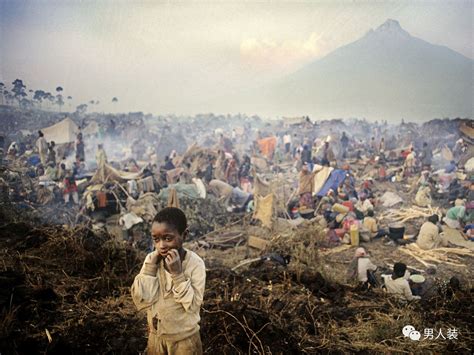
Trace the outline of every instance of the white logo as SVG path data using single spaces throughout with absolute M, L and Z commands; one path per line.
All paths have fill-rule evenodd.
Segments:
M 441 328 L 437 332 L 432 328 L 425 328 L 423 333 L 424 337 L 421 340 L 422 333 L 418 331 L 411 325 L 406 325 L 402 330 L 404 337 L 409 338 L 413 341 L 428 340 L 436 340 L 440 339 L 447 340 L 445 339 L 452 340 L 457 340 L 459 334 L 457 328 L 448 328 L 448 329 L 445 337 Z M 437 333 L 437 336 L 435 337 L 436 332 Z
M 411 331 L 409 335 L 410 339 L 415 341 L 419 341 L 421 337 L 421 333 L 418 331 L 414 330 L 412 331 Z
M 406 325 L 402 330 L 402 332 L 405 337 L 409 337 L 411 340 L 415 341 L 419 341 L 421 337 L 421 333 L 414 328 L 414 327 L 410 325 Z
M 411 332 L 415 330 L 415 328 L 414 327 L 410 325 L 406 325 L 403 329 L 402 332 L 405 337 L 409 337 L 410 333 Z

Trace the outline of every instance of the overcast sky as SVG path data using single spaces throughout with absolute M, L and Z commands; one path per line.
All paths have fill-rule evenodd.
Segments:
M 202 103 L 236 90 L 257 86 L 295 70 L 303 65 L 361 37 L 371 28 L 375 28 L 390 18 L 398 20 L 403 28 L 411 34 L 432 43 L 446 46 L 473 59 L 473 1 L 297 1 L 140 1 L 37 1 L 0 0 L 0 80 L 8 85 L 16 78 L 22 78 L 29 88 L 53 91 L 59 84 L 65 89 L 64 94 L 73 96 L 73 106 L 92 100 L 100 100 L 101 104 L 92 110 L 103 111 L 142 111 L 156 114 L 171 113 L 186 114 L 204 110 Z M 110 102 L 114 95 L 120 99 L 115 106 Z

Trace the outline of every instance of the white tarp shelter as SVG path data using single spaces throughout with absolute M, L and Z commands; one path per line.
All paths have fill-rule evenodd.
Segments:
M 56 145 L 74 142 L 76 139 L 76 135 L 78 131 L 78 126 L 69 118 L 65 118 L 64 120 L 49 127 L 40 130 L 44 133 L 45 139 L 49 142 L 54 141 Z

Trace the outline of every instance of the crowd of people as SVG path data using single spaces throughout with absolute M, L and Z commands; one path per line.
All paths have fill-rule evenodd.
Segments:
M 107 206 L 107 190 L 101 189 L 95 194 L 83 194 L 92 181 L 106 185 L 110 180 L 112 167 L 115 171 L 136 174 L 124 187 L 127 195 L 136 198 L 141 194 L 151 192 L 158 194 L 162 190 L 178 185 L 193 185 L 199 180 L 208 194 L 213 195 L 216 201 L 224 205 L 229 213 L 253 212 L 256 206 L 254 192 L 257 177 L 268 182 L 276 174 L 285 174 L 294 192 L 286 203 L 287 210 L 283 213 L 293 219 L 323 217 L 328 231 L 328 243 L 332 245 L 369 243 L 381 237 L 388 246 L 406 243 L 401 235 L 380 224 L 377 214 L 383 209 L 376 191 L 378 184 L 387 183 L 396 188 L 408 184 L 418 206 L 428 206 L 436 202 L 448 210 L 444 216 L 432 215 L 419 227 L 414 240 L 422 250 L 451 246 L 443 234 L 441 224 L 458 230 L 473 240 L 474 194 L 472 172 L 464 169 L 466 155 L 470 146 L 469 142 L 461 137 L 450 148 L 451 156 L 440 159 L 439 147 L 421 136 L 411 141 L 397 144 L 397 137 L 389 134 L 387 123 L 369 125 L 372 135 L 351 134 L 322 126 L 318 128 L 307 119 L 295 127 L 282 124 L 267 127 L 263 123 L 254 127 L 246 121 L 240 129 L 209 129 L 196 138 L 191 131 L 184 134 L 200 144 L 200 153 L 192 159 L 186 156 L 186 149 L 158 149 L 144 139 L 130 139 L 130 131 L 145 132 L 144 120 L 140 119 L 131 123 L 108 121 L 107 125 L 99 124 L 96 132 L 84 134 L 82 126 L 77 132 L 75 142 L 59 146 L 53 141 L 48 142 L 42 131 L 38 131 L 34 145 L 29 142 L 24 149 L 19 149 L 20 142 L 11 142 L 3 163 L 10 164 L 20 161 L 28 168 L 28 175 L 37 180 L 40 189 L 48 189 L 61 195 L 64 204 L 100 208 Z M 400 294 L 407 299 L 412 299 L 405 283 L 407 276 L 402 274 L 403 265 L 397 263 L 391 278 L 384 278 L 388 292 Z M 376 267 L 368 260 L 366 250 L 359 248 L 355 254 L 358 261 L 357 278 L 362 283 L 376 284 L 371 272 Z M 333 184 L 323 193 L 315 181 L 323 174 L 333 177 Z M 45 193 L 37 193 L 37 202 L 45 204 L 54 201 L 54 195 L 44 199 Z M 174 135 L 171 122 L 163 126 L 163 135 Z M 361 172 L 356 167 L 371 167 L 371 173 Z

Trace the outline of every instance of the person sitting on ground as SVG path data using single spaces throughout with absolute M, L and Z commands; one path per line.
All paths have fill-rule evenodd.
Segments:
M 349 270 L 348 275 L 350 280 L 358 279 L 356 280 L 362 284 L 363 288 L 368 288 L 369 286 L 376 287 L 377 283 L 375 276 L 373 273 L 378 267 L 371 262 L 365 249 L 361 247 L 356 249 L 354 257 L 349 266 Z
M 439 221 L 438 215 L 434 214 L 427 218 L 428 219 L 422 226 L 418 235 L 416 243 L 422 249 L 427 250 L 434 249 L 440 247 L 448 247 L 448 240 L 444 239 L 437 225 Z
M 372 210 L 368 210 L 367 212 L 367 216 L 364 218 L 363 223 L 363 231 L 364 231 L 368 233 L 370 237 L 370 239 L 375 239 L 380 238 L 388 234 L 385 230 L 381 229 L 378 228 L 376 219 L 374 216 L 374 211 Z M 361 237 L 363 234 L 362 232 Z
M 362 216 L 366 215 L 369 210 L 373 210 L 375 208 L 374 207 L 371 202 L 367 197 L 366 193 L 363 192 L 359 194 L 359 200 L 357 200 L 357 202 L 354 207 L 356 210 L 356 215 L 360 215 Z M 362 218 L 359 219 L 363 219 L 363 216 Z
M 399 168 L 396 173 L 391 177 L 392 182 L 402 182 L 404 178 L 405 173 L 404 172 L 404 168 Z
M 46 168 L 44 172 L 43 178 L 41 180 L 45 181 L 46 180 L 52 181 L 56 180 L 57 174 L 57 169 L 53 163 L 48 163 Z
M 40 177 L 40 176 L 44 175 L 45 171 L 45 170 L 42 164 L 40 163 L 36 166 L 35 173 L 36 177 Z
M 206 272 L 203 260 L 194 252 L 183 247 L 183 243 L 189 234 L 186 217 L 182 210 L 172 207 L 168 207 L 158 212 L 153 221 L 151 232 L 156 250 L 146 256 L 144 263 L 131 288 L 131 292 L 134 303 L 139 311 L 146 310 L 149 333 L 146 354 L 202 354 L 202 346 L 199 332 L 200 310 L 204 296 Z
M 385 287 L 388 293 L 398 296 L 402 301 L 408 301 L 421 299 L 421 296 L 414 296 L 411 291 L 409 283 L 406 277 L 407 265 L 398 261 L 394 266 L 393 275 L 383 275 Z
M 344 179 L 341 183 L 338 188 L 338 198 L 343 201 L 348 201 L 353 198 L 358 199 L 358 195 L 352 183 L 352 177 L 351 175 L 347 173 Z
M 449 209 L 446 216 L 443 220 L 449 228 L 457 229 L 461 229 L 464 223 L 469 221 L 470 217 L 469 217 L 472 213 L 473 206 L 472 203 L 468 204 L 469 209 L 466 208 L 464 200 L 456 200 L 455 206 Z M 471 213 L 466 214 L 467 209 Z
M 59 166 L 58 167 L 55 180 L 58 181 L 62 181 L 66 176 L 66 167 L 65 163 L 61 163 L 57 165 Z
M 244 191 L 238 187 L 234 187 L 232 191 L 231 199 L 230 201 L 233 206 L 232 212 L 241 212 L 245 211 L 247 206 L 253 199 L 253 195 L 249 193 Z

